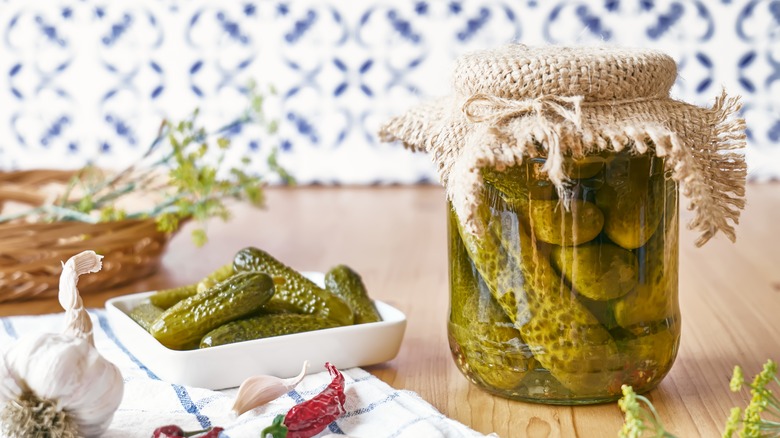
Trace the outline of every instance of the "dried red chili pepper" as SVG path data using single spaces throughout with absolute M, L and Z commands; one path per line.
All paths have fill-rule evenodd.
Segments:
M 260 433 L 263 438 L 270 434 L 273 438 L 310 438 L 323 430 L 344 412 L 344 405 L 346 398 L 344 388 L 344 376 L 331 364 L 326 362 L 325 366 L 333 378 L 331 383 L 320 393 L 313 398 L 294 406 L 284 417 L 280 415 L 275 418 L 272 424 Z
M 167 425 L 156 428 L 153 432 L 152 438 L 170 438 L 191 437 L 206 432 L 208 433 L 203 437 L 217 437 L 219 433 L 223 429 L 218 427 L 186 432 L 176 425 Z M 215 435 L 209 435 L 214 429 L 220 429 Z

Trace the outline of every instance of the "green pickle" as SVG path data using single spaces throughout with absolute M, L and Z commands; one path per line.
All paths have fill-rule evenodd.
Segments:
M 208 332 L 202 339 L 200 343 L 200 348 L 204 348 L 233 343 L 311 331 L 329 328 L 338 327 L 338 323 L 328 318 L 317 315 L 289 314 L 268 314 L 241 319 L 226 323 Z
M 374 303 L 369 297 L 365 286 L 359 274 L 347 266 L 343 265 L 338 265 L 327 272 L 324 279 L 325 289 L 344 300 L 352 310 L 354 314 L 354 324 L 368 323 L 381 321 L 381 317 L 378 312 Z
M 529 213 L 534 229 L 536 239 L 552 244 L 565 246 L 578 245 L 591 241 L 600 233 L 604 224 L 604 217 L 600 209 L 594 204 L 586 201 L 572 200 L 567 208 L 560 200 L 530 200 Z
M 511 391 L 518 387 L 535 362 L 530 350 L 524 343 L 519 332 L 502 308 L 495 300 L 488 287 L 471 262 L 458 233 L 454 215 L 450 215 L 449 225 L 450 233 L 450 275 L 451 301 L 449 324 L 450 345 L 453 356 L 466 376 L 476 383 L 489 390 L 495 388 L 504 391 Z
M 467 233 L 451 208 L 449 213 L 450 279 L 451 301 L 448 331 L 455 362 L 469 379 L 490 392 L 521 400 L 563 404 L 596 403 L 619 399 L 621 384 L 630 384 L 640 393 L 654 388 L 671 368 L 679 345 L 680 321 L 677 300 L 677 185 L 664 173 L 662 158 L 605 152 L 566 162 L 568 203 L 539 189 L 550 186 L 539 158 L 506 169 L 482 171 L 486 183 L 476 216 L 478 234 Z
M 595 201 L 604 214 L 604 232 L 609 239 L 621 247 L 631 250 L 638 248 L 645 244 L 654 233 L 664 214 L 663 188 L 664 184 L 663 159 L 640 156 L 627 156 L 627 154 L 621 154 L 607 165 L 605 184 L 596 194 Z
M 578 293 L 592 300 L 608 300 L 618 298 L 625 295 L 636 287 L 638 275 L 638 261 L 636 256 L 631 252 L 609 243 L 589 243 L 575 247 L 563 247 L 557 246 L 552 248 L 551 259 L 554 267 Z
M 153 294 L 149 297 L 151 303 L 157 307 L 165 310 L 171 307 L 180 301 L 194 295 L 198 292 L 196 285 L 186 285 L 180 287 L 158 291 Z
M 221 266 L 197 283 L 197 292 L 202 292 L 206 290 L 220 282 L 225 280 L 234 275 L 235 271 L 234 271 L 232 263 L 229 263 Z
M 626 328 L 661 320 L 679 318 L 678 296 L 678 260 L 679 256 L 678 241 L 678 220 L 676 215 L 667 214 L 667 218 L 646 244 L 635 251 L 642 261 L 639 277 L 640 281 L 635 290 L 615 302 L 614 307 L 616 320 L 619 325 Z M 666 211 L 676 211 L 678 199 L 674 182 L 668 181 L 666 185 Z
M 185 299 L 166 310 L 154 321 L 149 331 L 160 343 L 169 348 L 179 350 L 197 348 L 201 339 L 206 333 L 223 324 L 255 312 L 274 295 L 274 284 L 270 276 L 257 272 L 247 272 L 237 274 L 205 291 Z
M 165 310 L 151 303 L 142 303 L 135 307 L 129 314 L 130 318 L 136 322 L 147 331 L 149 331 L 152 325 L 163 312 Z
M 298 313 L 319 315 L 329 318 L 342 325 L 350 325 L 354 323 L 354 314 L 346 302 L 332 293 L 319 287 L 313 282 L 291 268 L 282 263 L 263 250 L 252 247 L 241 249 L 234 257 L 233 268 L 235 272 L 262 272 L 272 277 L 276 291 L 273 299 L 283 301 Z

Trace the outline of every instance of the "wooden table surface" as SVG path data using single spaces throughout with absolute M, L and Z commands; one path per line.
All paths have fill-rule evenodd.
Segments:
M 261 247 L 296 269 L 324 271 L 337 263 L 346 263 L 362 274 L 372 296 L 399 308 L 408 316 L 408 327 L 399 355 L 388 363 L 367 369 L 393 387 L 413 390 L 445 414 L 483 433 L 496 432 L 502 437 L 590 437 L 615 436 L 623 420 L 616 403 L 581 407 L 558 407 L 516 402 L 489 395 L 467 382 L 454 365 L 447 345 L 446 330 L 448 295 L 445 206 L 442 188 L 426 186 L 418 187 L 352 188 L 269 188 L 266 211 L 236 206 L 234 219 L 226 224 L 215 222 L 209 225 L 210 242 L 201 249 L 193 248 L 186 229 L 172 240 L 159 273 L 129 286 L 85 297 L 86 305 L 100 308 L 112 296 L 192 283 L 227 261 L 241 248 L 249 245 Z M 780 235 L 780 184 L 761 184 L 748 186 L 748 204 L 741 222 L 736 245 L 720 236 L 699 250 L 693 246 L 695 234 L 681 226 L 680 299 L 683 320 L 682 341 L 679 355 L 668 377 L 649 395 L 669 430 L 681 437 L 719 437 L 731 406 L 744 406 L 749 395 L 730 393 L 728 384 L 734 364 L 740 364 L 751 377 L 768 358 L 780 360 Z M 0 315 L 36 314 L 59 311 L 56 300 L 0 304 Z M 682 207 L 681 223 L 686 224 L 692 215 Z

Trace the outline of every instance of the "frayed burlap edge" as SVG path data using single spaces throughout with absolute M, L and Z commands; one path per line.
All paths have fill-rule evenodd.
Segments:
M 480 169 L 488 167 L 501 170 L 521 163 L 526 157 L 543 156 L 547 158 L 544 169 L 561 194 L 565 194 L 567 181 L 562 168 L 563 156 L 579 157 L 602 150 L 620 151 L 626 148 L 637 154 L 652 153 L 667 160 L 695 215 L 688 227 L 702 232 L 695 244 L 700 247 L 721 230 L 733 242 L 736 236 L 734 227 L 745 204 L 745 181 L 747 171 L 744 156 L 738 151 L 746 145 L 745 122 L 737 114 L 741 106 L 737 97 L 728 97 L 724 91 L 708 109 L 661 97 L 619 102 L 582 102 L 582 98 L 558 98 L 546 96 L 526 101 L 512 101 L 481 95 L 466 99 L 444 98 L 418 106 L 401 116 L 392 119 L 380 129 L 379 136 L 384 141 L 400 140 L 411 150 L 428 152 L 437 166 L 440 179 L 458 216 L 469 232 L 480 233 L 475 216 L 482 192 L 483 182 Z

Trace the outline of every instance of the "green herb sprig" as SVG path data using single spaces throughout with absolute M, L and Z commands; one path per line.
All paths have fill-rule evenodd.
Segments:
M 37 222 L 76 221 L 92 223 L 134 219 L 154 218 L 160 232 L 175 232 L 185 220 L 193 219 L 199 226 L 192 231 L 192 240 L 200 247 L 207 241 L 205 224 L 211 218 L 230 219 L 230 210 L 226 202 L 232 200 L 245 201 L 256 207 L 264 206 L 264 178 L 249 171 L 250 158 L 244 155 L 239 164 L 226 169 L 225 162 L 226 154 L 232 146 L 227 134 L 241 125 L 254 124 L 262 126 L 269 135 L 276 134 L 277 122 L 267 118 L 264 111 L 265 95 L 257 91 L 256 85 L 250 82 L 248 108 L 237 119 L 211 133 L 199 124 L 197 108 L 186 119 L 176 122 L 165 120 L 161 123 L 156 137 L 150 146 L 137 161 L 116 174 L 110 175 L 90 165 L 76 173 L 56 202 L 5 216 L 0 216 L 0 223 L 21 218 Z M 277 176 L 282 183 L 293 184 L 295 179 L 278 163 L 277 152 L 274 148 L 267 158 L 268 174 Z M 155 198 L 151 207 L 129 211 L 121 203 L 132 194 Z
M 736 432 L 739 438 L 780 438 L 780 401 L 775 393 L 769 387 L 773 382 L 780 388 L 780 379 L 778 375 L 778 366 L 776 362 L 769 360 L 764 365 L 762 371 L 756 375 L 750 384 L 746 383 L 742 369 L 736 365 L 729 385 L 732 392 L 738 392 L 746 388 L 750 391 L 751 399 L 744 410 L 738 407 L 732 408 L 724 429 L 723 438 L 732 438 Z M 623 384 L 623 397 L 618 401 L 618 405 L 625 414 L 624 424 L 619 433 L 619 438 L 640 438 L 645 436 L 675 438 L 676 436 L 666 431 L 652 403 L 645 397 L 635 394 L 632 387 Z
M 657 437 L 676 438 L 673 434 L 667 432 L 655 408 L 649 399 L 641 395 L 636 394 L 631 386 L 626 385 L 622 385 L 622 389 L 623 397 L 618 401 L 618 405 L 625 414 L 625 421 L 618 435 L 621 438 L 640 438 L 647 435 Z

